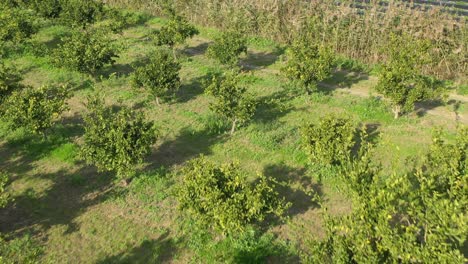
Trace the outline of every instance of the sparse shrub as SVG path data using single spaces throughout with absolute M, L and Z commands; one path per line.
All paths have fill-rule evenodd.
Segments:
M 19 8 L 14 8 L 10 7 L 6 4 L 0 3 L 0 48 L 2 43 L 9 41 L 15 43 L 19 43 L 24 41 L 32 36 L 36 31 L 34 24 L 34 20 L 32 15 L 26 10 Z
M 180 45 L 185 43 L 186 39 L 190 38 L 198 34 L 200 32 L 183 17 L 178 15 L 172 14 L 171 18 L 166 25 L 162 26 L 162 28 L 154 32 L 153 35 L 156 45 L 160 46 L 162 45 L 166 45 L 172 48 L 174 57 L 176 60 L 176 50 L 175 52 L 176 45 Z
M 64 111 L 68 109 L 66 101 L 70 96 L 67 86 L 43 86 L 39 88 L 28 87 L 20 90 L 14 91 L 6 100 L 4 107 L 3 119 L 7 121 L 12 129 L 24 128 L 29 132 L 37 134 L 44 134 L 46 130 L 52 127 L 55 121 L 60 115 Z
M 206 93 L 215 97 L 215 102 L 211 103 L 210 106 L 211 110 L 220 116 L 230 121 L 232 125 L 231 128 L 231 135 L 235 132 L 236 127 L 250 120 L 254 114 L 256 109 L 256 103 L 253 97 L 240 82 L 241 77 L 238 73 L 230 72 L 221 77 L 217 76 L 213 77 L 212 82 L 206 89 Z
M 334 116 L 336 115 L 328 115 L 323 117 L 318 124 L 310 124 L 304 127 L 302 131 L 302 136 L 305 149 L 311 162 L 325 166 L 337 165 L 339 166 L 345 164 L 351 160 L 353 148 L 356 144 L 355 138 L 357 131 L 353 122 L 349 118 Z
M 115 111 L 110 107 L 106 106 L 101 98 L 97 97 L 90 97 L 87 104 L 88 112 L 84 117 L 85 128 L 84 141 L 81 147 L 81 156 L 89 165 L 94 165 L 101 171 L 114 171 L 119 179 L 127 180 L 134 175 L 136 168 L 151 151 L 152 146 L 156 140 L 156 129 L 152 121 L 147 121 L 143 113 L 135 111 L 125 106 L 121 106 L 119 110 Z
M 441 83 L 434 78 L 424 76 L 419 73 L 419 69 L 424 65 L 430 62 L 429 52 L 430 44 L 428 41 L 422 41 L 414 39 L 406 35 L 397 35 L 393 34 L 386 50 L 388 58 L 380 70 L 379 75 L 379 81 L 375 89 L 390 100 L 395 119 L 403 113 L 412 111 L 416 102 L 432 99 L 440 98 L 443 91 Z
M 330 48 L 318 44 L 304 36 L 300 36 L 289 48 L 287 52 L 287 64 L 282 70 L 289 79 L 296 83 L 309 94 L 318 90 L 317 83 L 331 76 L 334 65 L 334 55 Z
M 248 224 L 258 223 L 264 220 L 266 216 L 271 214 L 281 216 L 287 206 L 284 201 L 278 198 L 278 194 L 274 188 L 275 182 L 262 176 L 256 184 L 249 184 L 245 175 L 241 171 L 238 166 L 232 163 L 219 165 L 219 166 L 209 161 L 203 157 L 190 161 L 183 171 L 183 179 L 180 186 L 177 190 L 177 198 L 179 201 L 179 208 L 183 211 L 187 212 L 196 222 L 204 226 L 211 227 L 226 234 L 235 234 L 245 229 Z
M 215 38 L 214 43 L 208 47 L 207 54 L 208 56 L 217 60 L 221 63 L 230 66 L 236 66 L 239 60 L 239 56 L 243 53 L 247 53 L 247 39 L 242 33 L 235 31 L 226 31 L 219 36 Z
M 117 57 L 117 49 L 113 42 L 105 32 L 100 30 L 87 30 L 83 31 L 77 30 L 73 30 L 72 35 L 62 39 L 63 44 L 62 44 L 54 51 L 53 58 L 53 63 L 60 67 L 64 67 L 81 72 L 92 74 L 103 67 L 107 64 L 112 64 L 115 62 L 114 58 Z
M 162 50 L 152 53 L 147 64 L 141 67 L 137 67 L 132 75 L 132 83 L 135 88 L 143 88 L 150 91 L 155 98 L 158 105 L 160 104 L 160 98 L 173 97 L 181 85 L 179 74 L 181 68 L 180 64 L 173 59 L 169 53 Z

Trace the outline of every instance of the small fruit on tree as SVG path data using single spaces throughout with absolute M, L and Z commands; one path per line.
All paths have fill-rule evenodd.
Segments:
M 158 105 L 160 104 L 160 98 L 173 97 L 178 89 L 179 89 L 181 84 L 179 74 L 181 67 L 179 63 L 173 59 L 169 53 L 162 50 L 153 53 L 150 57 L 149 61 L 146 65 L 136 68 L 134 73 L 132 75 L 132 83 L 135 88 L 143 88 L 150 91 L 155 98 Z
M 84 138 L 84 142 L 81 148 L 81 156 L 89 165 L 94 165 L 101 171 L 114 171 L 119 179 L 126 180 L 130 179 L 136 172 L 136 168 L 151 151 L 152 146 L 156 140 L 156 129 L 152 121 L 147 121 L 143 113 L 135 111 L 123 105 L 118 111 L 113 111 L 112 107 L 105 106 L 104 100 L 96 96 L 89 98 L 87 104 L 88 112 L 84 117 L 84 125 L 85 131 Z
M 221 63 L 232 67 L 236 66 L 239 60 L 239 56 L 243 53 L 247 53 L 247 39 L 241 32 L 230 30 L 232 31 L 223 32 L 220 36 L 216 37 L 214 43 L 208 47 L 207 54 L 208 56 L 217 60 Z
M 2 103 L 3 103 L 10 94 L 14 91 L 24 88 L 24 86 L 19 82 L 23 79 L 22 78 L 15 68 L 7 66 L 2 62 L 0 62 L 0 108 L 1 108 Z M 0 109 L 0 113 L 1 113 L 1 109 Z
M 326 239 L 313 243 L 311 255 L 313 263 L 333 263 L 342 261 L 360 263 L 464 263 L 463 251 L 468 226 L 466 221 L 468 205 L 468 188 L 466 184 L 467 170 L 468 138 L 468 128 L 460 128 L 455 143 L 451 144 L 444 141 L 439 130 L 433 139 L 433 143 L 421 166 L 415 167 L 412 171 L 405 174 L 393 174 L 371 184 L 366 192 L 359 193 L 353 203 L 353 212 L 345 217 L 328 216 L 326 221 L 327 231 Z
M 296 40 L 295 40 L 287 52 L 287 64 L 282 70 L 291 81 L 295 82 L 309 94 L 318 90 L 317 83 L 331 76 L 334 65 L 335 56 L 331 49 L 317 44 L 305 36 L 301 36 Z
M 18 43 L 23 41 L 31 37 L 36 31 L 33 21 L 34 21 L 32 15 L 26 10 L 18 8 L 14 8 L 10 7 L 6 4 L 0 3 L 0 47 L 2 42 L 10 41 L 14 43 Z
M 281 216 L 288 206 L 283 199 L 279 199 L 278 194 L 275 190 L 275 181 L 268 179 L 264 176 L 260 176 L 260 180 L 255 184 L 249 184 L 245 174 L 240 170 L 238 166 L 232 163 L 217 165 L 209 161 L 205 157 L 201 157 L 189 162 L 182 172 L 183 174 L 183 179 L 177 189 L 176 195 L 179 202 L 179 207 L 182 211 L 186 212 L 197 222 L 203 225 L 213 228 L 226 234 L 235 234 L 245 229 L 248 224 L 259 223 L 264 220 L 267 215 L 274 215 Z
M 302 136 L 304 144 L 304 147 L 312 163 L 317 163 L 324 166 L 329 166 L 336 165 L 340 166 L 345 164 L 352 159 L 352 153 L 353 149 L 356 144 L 355 138 L 357 131 L 353 122 L 349 118 L 334 116 L 336 115 L 328 115 L 323 117 L 318 124 L 309 124 L 302 129 Z
M 253 97 L 240 82 L 241 76 L 237 73 L 231 72 L 222 77 L 213 77 L 212 83 L 207 88 L 205 92 L 215 97 L 215 102 L 211 103 L 210 106 L 211 110 L 220 116 L 230 121 L 232 125 L 230 133 L 233 134 L 237 126 L 249 121 L 254 115 L 256 108 L 256 103 Z
M 117 49 L 111 40 L 104 31 L 98 30 L 74 30 L 71 36 L 62 39 L 63 44 L 62 44 L 54 51 L 53 58 L 53 62 L 60 67 L 64 67 L 81 72 L 91 74 L 102 68 L 107 64 L 112 64 L 115 62 L 114 58 L 119 56 L 116 55 Z
M 423 65 L 430 62 L 429 53 L 430 44 L 426 41 L 417 40 L 407 35 L 400 35 L 391 34 L 390 41 L 386 51 L 388 58 L 382 67 L 379 73 L 379 80 L 375 90 L 380 93 L 390 100 L 395 119 L 403 113 L 412 111 L 416 102 L 433 99 L 439 99 L 443 92 L 442 83 L 433 78 L 424 76 L 420 74 L 420 70 Z
M 64 111 L 68 109 L 66 101 L 70 96 L 67 86 L 43 86 L 39 88 L 27 87 L 23 89 L 15 91 L 8 97 L 4 104 L 3 113 L 3 117 L 10 125 L 11 129 L 24 128 L 30 132 L 38 134 L 44 134 L 54 123 L 58 116 Z
M 171 18 L 166 25 L 162 26 L 161 29 L 157 30 L 152 34 L 157 46 L 168 45 L 171 49 L 172 47 L 174 59 L 176 59 L 176 45 L 180 45 L 185 43 L 186 39 L 191 38 L 200 32 L 183 17 L 175 14 L 171 14 Z

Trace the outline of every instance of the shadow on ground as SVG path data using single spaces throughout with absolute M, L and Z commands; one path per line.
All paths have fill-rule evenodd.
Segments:
M 279 184 L 277 191 L 280 195 L 286 199 L 286 202 L 290 202 L 291 206 L 286 213 L 286 216 L 292 216 L 304 213 L 310 209 L 319 207 L 319 205 L 313 201 L 314 194 L 321 196 L 323 195 L 321 185 L 314 183 L 312 183 L 311 178 L 306 176 L 306 168 L 294 168 L 284 164 L 272 164 L 264 167 L 263 173 L 266 177 L 275 179 Z
M 136 264 L 157 263 L 166 263 L 173 259 L 173 256 L 177 253 L 177 249 L 175 241 L 171 238 L 169 238 L 169 233 L 165 233 L 158 238 L 153 240 L 146 240 L 138 246 L 132 249 L 127 252 L 124 252 L 114 256 L 108 257 L 98 262 L 100 264 L 128 264 L 132 263 Z

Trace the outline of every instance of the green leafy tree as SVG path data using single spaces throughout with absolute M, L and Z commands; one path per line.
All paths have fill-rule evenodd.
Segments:
M 62 7 L 63 3 L 67 3 L 67 1 L 55 0 L 30 0 L 29 2 L 29 6 L 33 8 L 37 13 L 44 17 L 49 18 L 57 18 L 59 17 L 61 13 L 63 8 Z
M 34 20 L 32 15 L 26 10 L 19 8 L 13 8 L 5 4 L 0 3 L 0 47 L 4 41 L 5 42 L 9 41 L 15 43 L 19 43 L 31 37 L 37 31 L 34 25 Z
M 132 83 L 134 87 L 148 89 L 156 99 L 157 104 L 160 105 L 160 98 L 173 97 L 181 85 L 179 74 L 181 67 L 179 63 L 173 59 L 169 53 L 161 50 L 152 54 L 149 61 L 145 66 L 137 67 L 132 75 Z
M 64 67 L 81 72 L 91 74 L 102 68 L 107 64 L 111 64 L 115 63 L 114 57 L 117 57 L 117 49 L 113 42 L 105 32 L 100 30 L 87 30 L 83 31 L 77 30 L 73 30 L 72 35 L 62 39 L 63 44 L 62 44 L 54 51 L 53 58 L 53 63 L 60 67 Z
M 61 2 L 62 6 L 61 7 L 60 19 L 65 23 L 72 26 L 76 26 L 84 28 L 89 24 L 93 24 L 104 16 L 104 5 L 102 2 L 93 0 L 66 0 Z
M 215 97 L 215 102 L 211 103 L 210 106 L 211 110 L 220 116 L 230 121 L 232 124 L 230 133 L 233 134 L 237 126 L 249 121 L 254 115 L 256 108 L 256 103 L 253 97 L 241 83 L 241 76 L 236 73 L 232 72 L 227 74 L 223 77 L 213 77 L 212 82 L 206 89 L 206 93 Z
M 2 62 L 0 62 L 0 114 L 1 112 L 1 105 L 12 92 L 24 88 L 24 85 L 21 84 L 22 78 L 18 71 L 14 68 L 6 65 Z
M 117 112 L 110 107 L 105 106 L 104 101 L 98 97 L 90 97 L 87 104 L 88 112 L 84 117 L 84 125 L 85 129 L 84 142 L 81 148 L 81 156 L 89 165 L 94 165 L 101 171 L 114 171 L 118 178 L 125 181 L 131 178 L 136 172 L 136 168 L 151 151 L 152 146 L 156 140 L 156 129 L 154 123 L 146 120 L 143 112 L 137 112 L 123 105 Z
M 219 36 L 215 38 L 214 43 L 208 47 L 207 54 L 208 56 L 217 60 L 221 63 L 233 67 L 237 65 L 239 60 L 239 56 L 243 53 L 247 53 L 247 39 L 242 33 L 232 30 L 224 32 Z
M 353 211 L 350 215 L 343 217 L 334 217 L 326 214 L 327 235 L 323 241 L 314 241 L 311 245 L 311 262 L 322 263 L 462 263 L 467 262 L 462 252 L 468 230 L 467 218 L 468 206 L 468 187 L 466 183 L 467 176 L 468 128 L 460 128 L 455 144 L 446 143 L 442 138 L 440 132 L 436 133 L 430 151 L 425 158 L 423 164 L 410 173 L 404 174 L 394 174 L 379 181 L 377 176 L 366 185 L 367 191 L 356 192 L 353 201 Z
M 381 69 L 379 73 L 379 80 L 375 90 L 380 93 L 390 100 L 395 119 L 403 113 L 412 111 L 416 102 L 432 99 L 438 99 L 442 95 L 443 89 L 441 83 L 434 78 L 421 75 L 420 70 L 423 65 L 430 63 L 429 51 L 430 47 L 430 42 L 418 40 L 406 35 L 396 35 L 391 35 L 389 44 L 385 51 L 388 57 Z
M 304 36 L 300 36 L 289 48 L 287 52 L 287 64 L 282 70 L 287 77 L 292 81 L 296 83 L 309 94 L 318 90 L 318 82 L 322 81 L 331 76 L 332 71 L 334 67 L 335 56 L 331 49 L 317 44 L 312 40 Z
M 185 43 L 186 39 L 191 38 L 200 32 L 183 17 L 173 13 L 168 23 L 161 27 L 161 29 L 157 30 L 152 34 L 157 46 L 166 45 L 172 48 L 173 52 L 174 59 L 176 59 L 176 46 L 180 45 Z
M 269 215 L 274 215 L 281 216 L 288 205 L 282 200 L 278 198 L 278 194 L 275 190 L 275 182 L 261 175 L 257 184 L 249 184 L 246 177 L 236 164 L 231 163 L 227 164 L 217 165 L 209 161 L 203 157 L 190 161 L 183 171 L 183 178 L 177 191 L 177 198 L 179 202 L 179 208 L 183 211 L 188 213 L 196 222 L 227 234 L 235 234 L 244 230 L 248 224 L 260 223 Z
M 70 96 L 67 86 L 43 86 L 39 88 L 27 87 L 23 89 L 15 91 L 10 95 L 4 103 L 3 117 L 10 125 L 11 129 L 24 128 L 32 133 L 43 134 L 51 127 L 62 112 L 68 109 L 66 101 Z
M 331 114 L 322 118 L 318 124 L 309 124 L 302 129 L 303 144 L 311 162 L 325 166 L 337 165 L 339 166 L 344 165 L 352 159 L 353 153 L 353 149 L 357 143 L 356 140 L 356 135 L 358 132 L 354 123 L 349 118 L 341 117 Z

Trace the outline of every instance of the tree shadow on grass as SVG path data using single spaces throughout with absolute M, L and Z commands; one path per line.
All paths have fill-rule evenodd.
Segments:
M 369 79 L 369 75 L 364 73 L 344 71 L 340 70 L 338 70 L 333 73 L 331 77 L 323 81 L 321 88 L 325 91 L 330 92 L 334 90 L 343 89 L 349 89 L 355 84 L 361 82 L 359 81 L 367 80 Z
M 438 107 L 444 106 L 446 104 L 441 100 L 426 100 L 428 101 L 419 102 L 415 103 L 414 111 L 415 113 L 418 117 L 422 117 L 426 116 L 429 111 L 434 109 Z M 453 105 L 457 103 L 453 100 L 448 102 L 449 105 Z
M 79 216 L 89 207 L 101 202 L 105 196 L 105 192 L 111 187 L 112 178 L 108 175 L 100 175 L 96 177 L 97 172 L 93 169 L 88 167 L 83 167 L 70 173 L 69 169 L 62 169 L 56 172 L 50 173 L 41 173 L 30 176 L 24 176 L 36 180 L 49 181 L 50 186 L 43 191 L 39 192 L 31 188 L 26 189 L 21 193 L 13 197 L 14 200 L 5 208 L 0 210 L 0 232 L 9 233 L 14 237 L 23 235 L 24 233 L 37 234 L 44 234 L 49 229 L 55 226 L 65 226 L 65 233 L 71 233 L 76 231 L 80 228 L 73 220 Z
M 81 117 L 76 114 L 75 115 L 64 118 L 53 127 L 48 133 L 46 137 L 38 135 L 30 134 L 26 132 L 20 133 L 16 136 L 7 140 L 7 141 L 0 145 L 0 155 L 3 159 L 0 159 L 0 166 L 5 171 L 12 174 L 21 175 L 35 168 L 34 167 L 33 163 L 38 160 L 48 156 L 55 150 L 59 148 L 64 144 L 71 143 L 73 138 L 81 136 L 84 132 L 84 130 L 81 124 Z
M 240 65 L 242 66 L 243 70 L 249 71 L 254 70 L 265 68 L 276 63 L 276 62 L 281 54 L 277 52 L 254 52 L 256 53 L 249 52 L 246 58 L 245 58 L 240 61 Z
M 158 149 L 153 152 L 147 160 L 151 163 L 145 170 L 152 170 L 162 166 L 169 167 L 182 164 L 186 161 L 202 154 L 207 155 L 211 153 L 211 146 L 227 139 L 227 135 L 211 135 L 207 129 L 196 131 L 186 126 L 174 139 L 167 140 L 156 148 Z
M 321 185 L 312 182 L 310 177 L 306 177 L 306 168 L 294 168 L 281 163 L 279 164 L 271 164 L 264 167 L 263 172 L 266 177 L 274 179 L 279 182 L 277 190 L 281 197 L 284 197 L 286 201 L 291 203 L 291 207 L 286 211 L 286 216 L 293 217 L 291 216 L 302 214 L 313 208 L 317 208 L 320 206 L 315 202 L 313 201 L 314 195 L 323 196 Z
M 169 238 L 169 232 L 161 235 L 159 238 L 151 240 L 146 240 L 139 245 L 140 246 L 135 247 L 127 252 L 123 252 L 119 254 L 112 256 L 106 258 L 97 262 L 97 263 L 102 264 L 128 264 L 164 263 L 170 262 L 173 258 L 177 251 L 176 242 L 171 238 Z
M 201 42 L 203 43 L 199 43 L 197 46 L 191 47 L 187 47 L 183 50 L 182 51 L 183 54 L 186 54 L 190 56 L 194 56 L 201 55 L 205 54 L 210 44 L 209 42 Z

